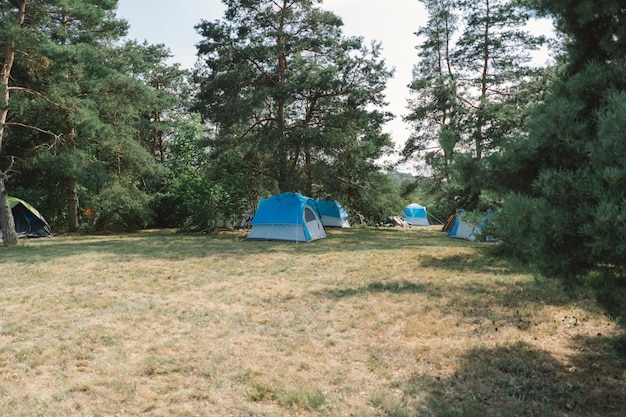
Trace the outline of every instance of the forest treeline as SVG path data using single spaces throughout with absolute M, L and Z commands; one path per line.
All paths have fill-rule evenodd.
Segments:
M 385 86 L 393 71 L 382 58 L 383 45 L 343 34 L 341 17 L 323 9 L 319 0 L 228 0 L 223 17 L 214 21 L 198 20 L 197 64 L 191 71 L 169 63 L 171 52 L 164 46 L 126 40 L 128 23 L 116 16 L 117 0 L 0 0 L 0 43 L 2 107 L 0 115 L 0 226 L 5 246 L 15 244 L 7 195 L 19 196 L 42 210 L 55 231 L 88 232 L 99 228 L 119 230 L 158 226 L 209 232 L 218 220 L 236 221 L 253 212 L 260 198 L 286 191 L 339 200 L 353 217 L 370 222 L 398 212 L 406 202 L 417 201 L 442 220 L 459 209 L 477 213 L 491 212 L 500 249 L 573 286 L 590 282 L 614 316 L 623 315 L 626 289 L 626 128 L 625 60 L 626 0 L 601 1 L 583 0 L 422 0 L 428 23 L 415 29 L 416 51 L 407 117 L 412 135 L 399 151 L 384 126 L 394 116 L 386 110 Z M 398 175 L 378 162 L 395 154 L 400 162 L 414 166 L 419 175 L 397 185 Z M 555 37 L 547 38 L 529 31 L 529 23 L 538 18 L 554 23 Z M 551 61 L 538 66 L 532 59 L 537 50 L 549 50 Z

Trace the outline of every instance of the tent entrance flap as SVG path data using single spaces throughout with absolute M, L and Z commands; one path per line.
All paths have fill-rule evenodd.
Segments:
M 325 232 L 319 218 L 317 216 L 313 210 L 309 207 L 305 207 L 304 212 L 304 216 L 306 224 L 306 229 L 309 235 L 309 239 L 318 239 L 326 236 Z

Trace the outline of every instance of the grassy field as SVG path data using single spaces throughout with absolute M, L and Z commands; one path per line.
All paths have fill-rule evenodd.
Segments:
M 560 416 L 579 417 L 626 416 L 626 366 L 613 349 L 620 330 L 600 311 L 589 296 L 568 297 L 551 281 L 537 280 L 523 270 L 488 256 L 486 246 L 447 238 L 435 226 L 423 228 L 330 230 L 328 239 L 306 244 L 245 241 L 242 232 L 226 232 L 212 236 L 183 235 L 164 230 L 112 236 L 58 236 L 52 239 L 22 241 L 17 248 L 0 248 L 0 414 L 4 416 L 385 416 L 392 417 L 429 416 Z

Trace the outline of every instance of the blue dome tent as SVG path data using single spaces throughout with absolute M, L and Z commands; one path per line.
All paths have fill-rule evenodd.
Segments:
M 332 227 L 349 228 L 350 226 L 347 213 L 343 206 L 337 201 L 326 200 L 317 198 L 315 202 L 319 212 L 323 226 L 328 227 Z
M 409 224 L 413 226 L 426 226 L 430 225 L 427 215 L 426 208 L 416 203 L 413 203 L 406 206 L 403 210 L 402 219 Z
M 320 220 L 314 200 L 297 193 L 283 193 L 261 200 L 251 222 L 252 227 L 246 239 L 255 240 L 280 240 L 300 242 L 307 242 L 327 237 L 326 233 Z
M 498 240 L 490 236 L 481 236 L 483 230 L 492 217 L 493 216 L 489 213 L 483 216 L 478 224 L 473 223 L 464 218 L 464 210 L 460 209 L 454 217 L 455 218 L 449 220 L 449 225 L 444 226 L 444 230 L 448 230 L 448 237 L 463 239 L 471 241 L 476 241 L 481 238 L 489 242 L 494 242 Z

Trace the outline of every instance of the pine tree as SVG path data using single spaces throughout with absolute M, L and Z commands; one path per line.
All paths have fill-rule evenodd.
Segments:
M 434 193 L 445 196 L 450 205 L 439 209 L 447 211 L 462 208 L 472 210 L 477 209 L 484 189 L 491 186 L 488 171 L 492 169 L 491 159 L 498 156 L 512 133 L 520 129 L 526 108 L 533 98 L 530 94 L 520 101 L 520 91 L 531 92 L 525 86 L 539 78 L 539 72 L 530 65 L 531 53 L 546 40 L 540 36 L 533 36 L 524 28 L 531 16 L 523 5 L 515 1 L 495 0 L 468 1 L 454 0 L 422 0 L 429 15 L 427 25 L 416 32 L 421 42 L 417 47 L 419 59 L 410 88 L 414 97 L 409 104 L 410 114 L 404 119 L 412 124 L 414 130 L 403 150 L 404 159 L 423 158 L 432 173 L 431 186 Z
M 169 56 L 165 48 L 136 45 L 117 46 L 128 25 L 115 16 L 116 0 L 83 0 L 68 2 L 42 0 L 25 4 L 25 24 L 18 31 L 5 30 L 7 39 L 19 32 L 17 50 L 21 51 L 11 73 L 11 119 L 3 125 L 8 128 L 3 153 L 16 157 L 16 167 L 20 173 L 12 178 L 13 189 L 36 196 L 32 201 L 45 207 L 56 226 L 63 221 L 69 231 L 77 231 L 80 219 L 80 209 L 99 207 L 101 219 L 116 217 L 119 224 L 142 225 L 150 218 L 148 188 L 152 178 L 160 176 L 156 154 L 162 139 L 162 109 L 173 107 L 173 95 L 166 90 L 166 78 L 175 79 L 182 76 L 179 70 L 174 71 L 161 64 Z M 123 211 L 135 213 L 125 216 Z M 7 6 L 5 13 L 13 10 Z
M 1 9 L 2 15 L 2 23 L 0 37 L 3 41 L 4 46 L 3 50 L 2 83 L 2 108 L 0 112 L 0 156 L 2 156 L 2 148 L 7 120 L 10 107 L 10 84 L 16 51 L 20 46 L 16 34 L 20 32 L 25 20 L 26 12 L 26 0 L 19 0 L 16 5 L 6 5 L 10 7 Z M 5 246 L 15 246 L 17 243 L 17 235 L 6 189 L 6 182 L 9 178 L 4 169 L 0 169 L 0 231 L 2 234 L 2 241 Z
M 626 30 L 626 3 L 622 1 L 605 2 L 561 0 L 537 2 L 541 11 L 555 17 L 558 29 L 566 38 L 565 63 L 551 86 L 545 103 L 537 109 L 531 123 L 528 137 L 511 157 L 512 175 L 526 179 L 526 186 L 518 187 L 503 211 L 501 228 L 504 239 L 538 265 L 546 275 L 557 277 L 573 287 L 583 278 L 595 277 L 602 296 L 613 313 L 623 316 L 626 300 L 626 190 L 623 186 L 626 176 L 626 164 L 623 157 L 626 150 L 624 111 L 626 103 L 626 60 L 623 55 Z M 504 220 L 512 218 L 512 213 L 532 219 L 527 227 L 513 227 Z
M 429 15 L 428 23 L 414 34 L 424 40 L 418 47 L 419 62 L 415 65 L 412 83 L 409 87 L 415 97 L 409 102 L 410 114 L 404 119 L 413 126 L 413 131 L 403 149 L 403 158 L 407 160 L 424 155 L 435 176 L 446 182 L 450 182 L 450 166 L 454 158 L 454 153 L 460 140 L 460 124 L 463 119 L 463 109 L 458 100 L 457 76 L 453 70 L 452 54 L 453 38 L 458 28 L 458 17 L 454 11 L 452 1 L 431 0 L 423 2 Z
M 265 192 L 292 191 L 342 194 L 356 198 L 362 195 L 362 188 L 376 169 L 375 161 L 391 148 L 390 138 L 382 132 L 382 126 L 391 116 L 380 109 L 384 104 L 383 91 L 390 72 L 380 58 L 380 45 L 364 46 L 360 38 L 344 38 L 341 32 L 342 21 L 334 14 L 316 8 L 317 0 L 304 0 L 269 2 L 255 0 L 251 1 L 228 1 L 224 21 L 203 22 L 197 27 L 203 38 L 198 49 L 202 64 L 195 73 L 200 87 L 197 108 L 206 120 L 216 127 L 216 139 L 213 144 L 213 155 L 234 182 L 240 183 L 234 178 L 244 176 L 249 185 Z

